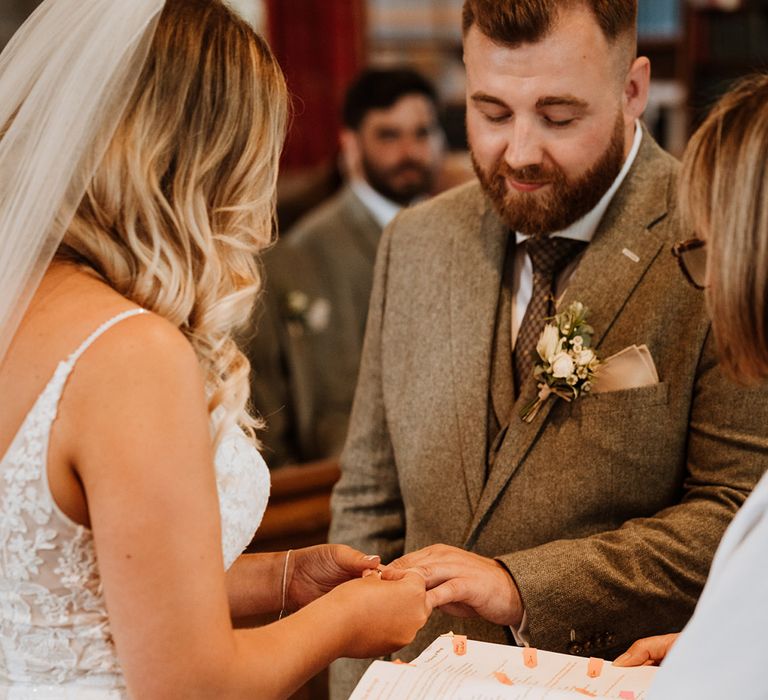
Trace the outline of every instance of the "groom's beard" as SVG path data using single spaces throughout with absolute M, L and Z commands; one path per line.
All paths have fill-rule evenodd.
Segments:
M 532 165 L 519 169 L 510 168 L 502 158 L 497 161 L 490 173 L 484 171 L 472 155 L 474 168 L 483 188 L 504 222 L 510 229 L 527 235 L 544 236 L 566 229 L 593 209 L 615 181 L 623 165 L 625 140 L 623 115 L 620 111 L 617 117 L 611 141 L 597 162 L 583 176 L 570 182 L 559 166 Z M 511 189 L 507 184 L 507 178 L 526 184 L 549 183 L 547 190 L 526 193 Z

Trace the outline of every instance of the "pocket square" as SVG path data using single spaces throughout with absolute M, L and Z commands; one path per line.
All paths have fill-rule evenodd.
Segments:
M 594 393 L 601 393 L 638 388 L 653 385 L 659 383 L 659 376 L 648 347 L 644 344 L 640 346 L 632 345 L 622 350 L 603 361 L 596 373 L 593 390 Z

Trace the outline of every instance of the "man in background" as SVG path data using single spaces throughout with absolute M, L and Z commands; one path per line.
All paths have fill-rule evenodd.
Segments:
M 768 464 L 768 397 L 764 389 L 739 389 L 720 370 L 702 292 L 686 285 L 670 252 L 675 241 L 693 236 L 681 229 L 675 210 L 676 160 L 662 151 L 639 121 L 646 103 L 650 71 L 648 59 L 636 56 L 636 0 L 466 0 L 464 7 L 464 54 L 467 73 L 467 128 L 478 180 L 404 212 L 386 229 L 380 245 L 358 387 L 333 505 L 332 541 L 346 543 L 424 575 L 436 610 L 413 644 L 397 656 L 410 660 L 438 635 L 450 631 L 491 642 L 526 644 L 558 652 L 612 658 L 638 637 L 681 629 L 692 612 L 723 531 Z M 549 317 L 577 302 L 589 309 L 589 331 L 577 341 L 615 369 L 613 387 L 598 372 L 593 394 L 566 399 L 540 392 L 541 373 L 579 382 L 574 363 L 567 369 L 540 338 Z M 335 698 L 346 698 L 365 664 L 343 659 L 335 668 Z M 538 395 L 546 400 L 536 415 L 522 420 Z M 537 346 L 547 359 L 534 368 Z
M 255 409 L 265 418 L 268 426 L 262 437 L 269 466 L 314 460 L 337 455 L 343 447 L 358 371 L 377 247 L 383 229 L 403 207 L 430 195 L 442 158 L 444 138 L 438 119 L 438 100 L 433 86 L 412 69 L 366 70 L 348 90 L 343 110 L 343 129 L 340 137 L 342 161 L 349 180 L 339 193 L 297 223 L 265 258 L 267 284 L 262 308 L 256 311 L 255 336 L 246 344 L 252 365 L 252 399 Z

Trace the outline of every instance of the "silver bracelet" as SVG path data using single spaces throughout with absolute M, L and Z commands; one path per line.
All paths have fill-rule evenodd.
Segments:
M 293 550 L 289 549 L 286 554 L 283 571 L 282 578 L 282 597 L 281 610 L 278 619 L 282 619 L 286 612 L 286 603 L 287 581 L 287 575 L 290 556 Z

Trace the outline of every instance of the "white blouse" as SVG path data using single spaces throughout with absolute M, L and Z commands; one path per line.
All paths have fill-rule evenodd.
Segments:
M 705 587 L 693 616 L 663 663 L 650 691 L 649 700 L 681 700 L 688 697 L 697 700 L 765 700 L 768 696 L 766 665 L 768 661 L 768 543 L 768 474 L 765 474 L 726 531 L 718 549 Z

